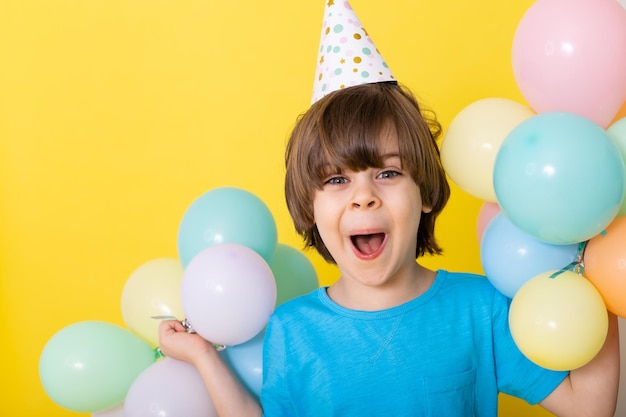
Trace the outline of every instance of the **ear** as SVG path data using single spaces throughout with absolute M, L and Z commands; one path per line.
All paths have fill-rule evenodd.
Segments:
M 430 213 L 432 211 L 432 207 L 424 205 L 422 207 L 422 213 Z

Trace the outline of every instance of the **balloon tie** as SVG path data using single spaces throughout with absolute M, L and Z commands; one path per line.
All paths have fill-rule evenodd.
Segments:
M 584 255 L 586 247 L 588 241 L 578 242 L 578 254 L 576 260 L 550 275 L 549 278 L 553 279 L 560 275 L 566 271 L 571 271 L 583 276 L 584 270 Z M 604 230 L 603 233 L 607 233 Z
M 156 347 L 154 350 L 155 359 L 157 360 L 161 358 L 165 357 L 165 356 L 162 352 L 160 348 L 161 347 Z
M 193 328 L 187 319 L 184 319 L 181 323 L 188 333 L 193 333 L 191 334 L 197 333 Z M 213 345 L 217 351 L 221 351 L 227 348 L 225 345 L 217 344 L 214 343 Z
M 193 334 L 197 333 L 193 328 L 186 318 L 180 322 L 185 329 L 187 333 Z M 163 320 L 164 319 L 176 319 L 176 316 L 164 315 L 159 316 L 152 316 L 150 318 Z M 217 344 L 214 343 L 213 345 L 217 351 L 222 351 L 226 349 L 227 345 Z M 161 351 L 158 346 L 155 350 L 155 357 L 158 359 L 165 356 Z

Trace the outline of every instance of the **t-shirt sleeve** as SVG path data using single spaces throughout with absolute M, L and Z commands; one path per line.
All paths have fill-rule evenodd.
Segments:
M 290 416 L 294 415 L 293 410 L 288 393 L 285 370 L 285 358 L 286 354 L 284 333 L 280 322 L 273 315 L 267 325 L 263 351 L 263 384 L 260 397 L 264 416 L 278 417 L 281 416 Z
M 563 380 L 569 372 L 554 371 L 538 366 L 523 355 L 515 343 L 511 335 L 508 320 L 508 314 L 511 300 L 495 290 L 492 313 L 493 311 L 494 353 L 498 387 L 499 391 L 525 400 L 530 404 L 537 404 L 550 394 Z

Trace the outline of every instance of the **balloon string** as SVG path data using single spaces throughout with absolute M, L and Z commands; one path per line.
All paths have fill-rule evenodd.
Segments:
M 584 255 L 586 247 L 588 241 L 585 241 L 578 243 L 578 254 L 576 260 L 550 275 L 549 279 L 550 278 L 555 278 L 561 274 L 566 271 L 572 271 L 582 276 L 584 272 Z M 602 232 L 606 235 L 606 230 Z

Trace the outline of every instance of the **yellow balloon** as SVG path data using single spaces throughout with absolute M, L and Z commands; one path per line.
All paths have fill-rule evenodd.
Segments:
M 502 143 L 508 134 L 518 125 L 535 114 L 531 109 L 514 101 L 502 98 L 485 98 L 472 103 L 459 112 L 451 122 L 443 138 L 441 149 L 441 158 L 443 166 L 453 182 L 466 192 L 482 200 L 493 202 L 497 202 L 493 181 L 493 174 L 496 157 Z
M 601 295 L 587 279 L 572 271 L 564 271 L 552 278 L 557 271 L 548 271 L 538 275 L 525 283 L 514 296 L 509 313 L 509 322 L 512 336 L 520 351 L 533 362 L 545 368 L 555 370 L 571 370 L 583 366 L 595 357 L 604 343 L 608 329 L 608 314 Z
M 129 330 L 144 339 L 154 347 L 158 346 L 158 328 L 160 321 L 150 317 L 155 316 L 173 316 L 181 320 L 185 319 L 180 298 L 180 289 L 183 273 L 183 269 L 178 259 L 170 258 L 158 258 L 147 262 L 136 269 L 127 280 L 122 293 L 121 306 L 123 319 Z

